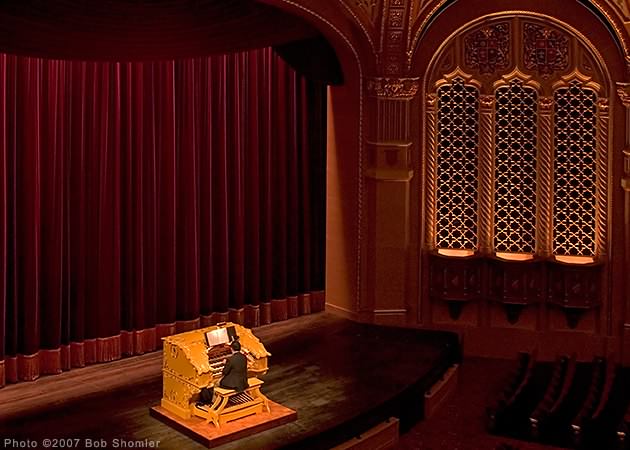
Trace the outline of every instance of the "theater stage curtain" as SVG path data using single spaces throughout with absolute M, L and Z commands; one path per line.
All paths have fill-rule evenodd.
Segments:
M 155 350 L 163 336 L 230 319 L 251 327 L 323 308 L 325 176 L 325 91 L 293 73 L 269 48 L 224 56 L 148 63 L 107 63 L 59 61 L 0 55 L 0 362 L 0 383 L 28 380 L 76 367 Z

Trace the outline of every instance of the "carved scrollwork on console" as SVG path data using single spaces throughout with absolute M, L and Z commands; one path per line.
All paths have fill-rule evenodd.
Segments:
M 367 82 L 367 90 L 370 95 L 381 98 L 396 99 L 411 99 L 417 94 L 419 87 L 419 78 L 389 78 L 379 77 L 370 79 Z

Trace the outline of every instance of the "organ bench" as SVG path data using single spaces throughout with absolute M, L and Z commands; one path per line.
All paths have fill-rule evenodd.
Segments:
M 218 386 L 214 388 L 215 398 L 213 404 L 208 407 L 195 407 L 194 412 L 195 415 L 205 419 L 207 423 L 211 422 L 218 428 L 230 421 L 238 419 L 254 414 L 262 413 L 263 411 L 270 412 L 268 400 L 260 391 L 263 381 L 254 377 L 248 379 L 248 388 L 241 392 L 238 392 L 232 389 L 225 389 Z

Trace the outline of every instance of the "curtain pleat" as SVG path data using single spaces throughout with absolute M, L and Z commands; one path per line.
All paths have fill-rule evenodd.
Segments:
M 0 385 L 144 352 L 159 349 L 162 336 L 230 319 L 252 326 L 323 309 L 324 232 L 320 231 L 325 205 L 325 138 L 314 136 L 324 133 L 325 90 L 296 75 L 269 49 L 213 57 L 145 63 L 72 62 L 0 55 Z

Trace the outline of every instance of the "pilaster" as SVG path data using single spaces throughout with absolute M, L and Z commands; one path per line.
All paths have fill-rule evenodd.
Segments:
M 621 181 L 621 186 L 624 191 L 624 250 L 626 271 L 630 264 L 630 83 L 617 83 L 617 91 L 625 110 L 625 134 L 623 154 L 624 159 L 623 170 L 623 175 Z M 624 339 L 623 350 L 624 348 L 623 364 L 630 364 L 630 356 L 627 349 L 630 348 L 630 283 L 625 279 L 625 304 L 624 327 L 623 333 Z
M 361 320 L 387 324 L 405 324 L 407 319 L 407 283 L 410 212 L 410 187 L 413 176 L 412 147 L 410 128 L 411 104 L 418 91 L 419 83 L 417 78 L 378 78 L 367 79 L 368 109 L 372 125 L 367 133 L 367 163 L 365 175 L 369 201 L 368 210 L 369 235 L 368 262 L 368 295 L 359 314 Z

